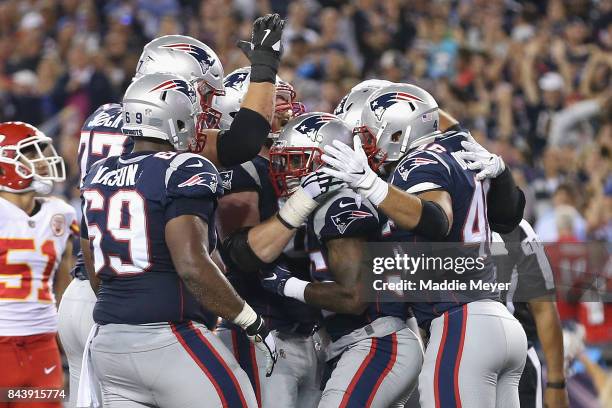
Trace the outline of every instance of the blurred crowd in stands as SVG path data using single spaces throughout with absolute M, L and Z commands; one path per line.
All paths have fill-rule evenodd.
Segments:
M 191 35 L 210 45 L 222 59 L 226 74 L 248 62 L 235 45 L 237 39 L 247 39 L 253 18 L 273 10 L 287 18 L 284 40 L 285 53 L 280 75 L 293 83 L 308 110 L 332 111 L 343 95 L 360 80 L 375 77 L 393 81 L 415 83 L 429 90 L 443 107 L 461 121 L 483 145 L 502 156 L 514 171 L 528 198 L 526 218 L 534 223 L 543 241 L 612 240 L 612 0 L 545 0 L 537 1 L 493 0 L 298 0 L 7 0 L 0 2 L 0 121 L 19 120 L 34 123 L 57 140 L 69 166 L 70 178 L 63 193 L 76 204 L 78 198 L 76 154 L 80 127 L 85 117 L 102 103 L 119 101 L 131 79 L 143 45 L 156 36 L 178 33 Z

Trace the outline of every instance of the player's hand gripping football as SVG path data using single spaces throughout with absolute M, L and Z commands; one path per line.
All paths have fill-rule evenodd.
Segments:
M 263 320 L 259 315 L 257 319 L 249 326 L 245 330 L 248 338 L 255 346 L 257 348 L 265 354 L 266 358 L 266 376 L 268 377 L 272 374 L 277 358 L 276 344 L 272 333 L 267 328 Z
M 384 180 L 380 179 L 377 175 L 369 166 L 367 157 L 363 149 L 359 136 L 354 136 L 354 150 L 347 145 L 337 140 L 333 140 L 333 145 L 328 145 L 324 146 L 325 154 L 320 157 L 324 162 L 334 168 L 326 167 L 319 170 L 331 176 L 344 181 L 353 189 L 367 198 L 374 204 L 378 206 L 384 199 L 388 192 L 388 185 Z
M 473 139 L 470 141 L 464 141 L 460 144 L 466 150 L 454 153 L 460 158 L 468 162 L 467 165 L 468 169 L 473 170 L 480 170 L 476 175 L 476 180 L 482 180 L 486 178 L 495 178 L 501 174 L 505 169 L 505 165 L 503 160 L 500 156 L 490 153 Z
M 250 76 L 250 82 L 270 82 L 275 83 L 276 75 L 283 49 L 281 40 L 285 21 L 277 14 L 269 14 L 265 16 L 260 17 L 254 22 L 250 41 L 240 41 L 236 44 L 244 53 L 250 61 L 252 65 L 252 70 Z

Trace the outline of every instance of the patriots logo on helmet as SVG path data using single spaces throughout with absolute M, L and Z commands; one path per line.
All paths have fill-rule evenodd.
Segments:
M 227 190 L 231 190 L 231 186 L 233 174 L 233 170 L 229 170 L 227 171 L 221 171 L 219 174 L 221 179 L 222 187 L 223 189 Z
M 366 218 L 374 216 L 371 213 L 363 211 L 357 210 L 348 210 L 337 214 L 331 217 L 332 221 L 337 228 L 340 234 L 345 234 L 344 233 L 352 222 L 353 223 L 356 219 L 357 220 Z
M 232 88 L 236 90 L 240 90 L 240 89 L 247 78 L 248 77 L 248 73 L 244 72 L 238 72 L 231 74 L 226 78 L 224 82 L 224 86 L 227 87 Z
M 176 90 L 186 95 L 192 102 L 192 103 L 196 101 L 195 92 L 190 87 L 187 82 L 179 79 L 175 79 L 173 80 L 169 80 L 162 83 L 153 88 L 149 92 L 159 91 Z
M 401 101 L 406 101 L 410 103 L 414 102 L 421 103 L 425 103 L 422 99 L 416 96 L 403 92 L 390 92 L 379 96 L 371 101 L 370 102 L 370 109 L 372 110 L 379 121 L 382 120 L 382 117 L 385 111 L 394 104 Z M 412 104 L 412 110 L 416 110 Z
M 167 48 L 185 52 L 192 56 L 201 66 L 205 73 L 215 62 L 215 58 L 209 54 L 206 50 L 200 47 L 196 46 L 192 44 L 182 43 L 176 43 L 162 46 L 160 48 Z
M 345 108 L 346 102 L 348 98 L 348 95 L 345 95 L 341 100 L 335 109 L 333 113 L 338 116 L 344 113 L 345 112 Z
M 216 192 L 218 184 L 218 179 L 216 174 L 208 172 L 202 172 L 192 176 L 188 179 L 176 186 L 180 188 L 184 187 L 203 186 L 207 187 L 214 193 Z
M 331 121 L 331 120 L 335 119 L 335 115 L 325 114 L 315 115 L 307 118 L 300 122 L 294 129 L 299 132 L 305 135 L 309 138 L 314 142 L 322 142 L 322 137 L 317 134 L 319 129 L 326 123 Z

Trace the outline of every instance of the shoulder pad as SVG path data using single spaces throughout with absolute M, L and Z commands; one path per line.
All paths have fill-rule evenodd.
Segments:
M 114 103 L 110 103 L 101 106 L 88 117 L 85 121 L 82 128 L 84 131 L 96 128 L 107 128 L 114 129 L 121 133 L 122 119 L 122 108 L 120 104 Z
M 101 106 L 87 118 L 83 125 L 82 130 L 84 131 L 88 131 L 99 128 L 100 131 L 106 130 L 121 133 L 122 121 L 122 109 L 120 104 L 113 103 L 111 104 L 106 104 Z
M 79 227 L 76 219 L 77 217 L 76 211 L 74 208 L 61 198 L 53 196 L 42 198 L 42 200 L 46 208 L 43 210 L 51 213 L 51 227 L 55 235 L 59 236 L 63 235 L 78 234 Z
M 225 192 L 254 191 L 262 189 L 261 171 L 259 168 L 259 163 L 257 163 L 253 160 L 251 160 L 236 166 L 232 166 L 224 169 L 219 172 L 223 188 Z M 264 174 L 268 175 L 267 170 Z
M 450 182 L 450 167 L 445 161 L 442 154 L 434 151 L 426 150 L 412 152 L 398 164 L 391 177 L 390 183 L 410 193 L 416 194 L 425 191 L 437 189 L 447 189 Z
M 371 203 L 350 189 L 343 189 L 334 195 L 318 208 L 312 217 L 313 229 L 318 239 L 322 240 L 341 237 L 361 236 L 370 235 L 377 232 L 379 224 L 377 212 Z
M 221 182 L 217 169 L 210 161 L 199 155 L 191 153 L 179 153 L 168 162 L 168 166 L 165 173 L 165 185 L 169 197 L 187 197 L 191 198 L 208 197 L 220 197 L 223 193 Z
M 82 186 L 80 187 L 84 187 L 88 179 L 90 179 L 92 174 L 95 174 L 104 164 L 107 160 L 115 159 L 117 157 L 115 156 L 110 156 L 112 157 L 108 157 L 102 158 L 92 164 L 87 171 L 85 175 L 83 175 L 82 180 Z

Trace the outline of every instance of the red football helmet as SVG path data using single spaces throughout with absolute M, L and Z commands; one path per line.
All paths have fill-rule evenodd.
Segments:
M 34 126 L 21 122 L 5 122 L 0 124 L 0 191 L 19 193 L 31 191 L 42 193 L 49 193 L 54 182 L 65 181 L 65 165 L 63 160 L 57 153 L 52 144 L 52 139 L 46 136 Z

